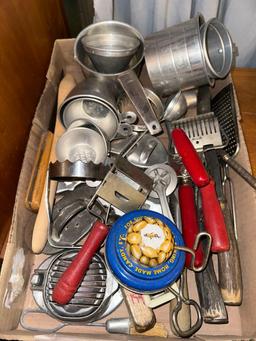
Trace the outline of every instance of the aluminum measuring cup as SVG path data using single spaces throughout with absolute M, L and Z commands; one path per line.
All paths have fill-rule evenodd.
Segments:
M 140 65 L 144 55 L 144 40 L 141 34 L 133 27 L 124 23 L 116 21 L 106 21 L 90 25 L 80 32 L 76 39 L 74 47 L 74 58 L 82 67 L 86 75 L 108 80 L 113 81 L 118 90 L 121 86 L 131 100 L 140 116 L 151 134 L 154 135 L 162 131 L 162 129 L 139 81 L 135 72 L 139 70 Z
M 156 92 L 163 96 L 167 96 L 178 90 L 185 90 L 195 88 L 207 84 L 213 86 L 215 78 L 224 78 L 228 73 L 232 64 L 233 54 L 233 48 L 231 39 L 229 34 L 225 27 L 216 19 L 212 19 L 205 24 L 203 16 L 199 14 L 195 17 L 187 21 L 153 34 L 145 39 L 145 57 L 146 65 L 151 81 Z

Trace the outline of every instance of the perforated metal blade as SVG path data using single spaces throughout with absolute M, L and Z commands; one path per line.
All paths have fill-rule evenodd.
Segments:
M 214 114 L 211 112 L 209 113 L 194 117 L 181 119 L 173 122 L 170 126 L 171 131 L 176 128 L 180 128 L 184 130 L 187 135 L 195 148 L 199 153 L 208 149 L 214 149 L 223 148 L 224 146 L 221 133 L 219 124 L 217 119 Z

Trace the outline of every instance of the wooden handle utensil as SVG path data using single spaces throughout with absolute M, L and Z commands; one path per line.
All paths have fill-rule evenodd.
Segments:
M 49 224 L 49 218 L 47 212 L 47 202 L 46 198 L 47 190 L 48 183 L 45 181 L 43 194 L 38 213 L 36 219 L 33 232 L 32 241 L 32 251 L 35 253 L 40 253 L 43 249 L 47 241 L 48 232 Z M 73 78 L 70 74 L 67 74 L 61 81 L 59 85 L 58 98 L 58 108 L 66 96 L 75 85 L 75 82 Z M 53 163 L 56 159 L 55 152 L 55 146 L 58 139 L 64 131 L 64 127 L 62 125 L 57 115 L 56 120 L 53 141 L 49 161 Z M 54 201 L 57 185 L 57 181 L 51 181 L 49 188 L 49 205 L 52 207 Z

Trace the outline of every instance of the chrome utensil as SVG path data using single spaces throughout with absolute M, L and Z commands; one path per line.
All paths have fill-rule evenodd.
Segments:
M 189 138 L 194 147 L 198 152 L 202 152 L 208 149 L 216 149 L 223 148 L 224 146 L 219 125 L 217 118 L 213 115 L 215 114 L 211 112 L 211 113 L 204 114 L 199 116 L 186 118 L 175 121 L 172 122 L 170 126 L 172 130 L 176 128 L 181 128 L 186 134 Z
M 48 233 L 48 241 L 49 245 L 55 248 L 65 248 L 73 249 L 76 244 L 90 231 L 97 218 L 87 210 L 87 205 L 97 189 L 89 187 L 85 184 L 80 184 L 72 191 L 63 192 L 56 197 L 52 212 L 52 219 Z M 94 210 L 99 215 L 105 215 L 105 210 L 102 205 L 96 202 Z
M 140 140 L 130 153 L 127 154 L 127 160 L 136 166 L 144 168 L 149 167 L 155 164 L 162 164 L 168 162 L 168 154 L 160 140 L 157 138 L 148 134 Z
M 93 99 L 80 98 L 69 102 L 65 107 L 63 114 L 63 121 L 66 128 L 70 128 L 72 126 L 83 126 L 84 123 L 92 123 L 99 127 L 106 135 L 110 140 L 116 135 L 118 128 L 118 119 L 116 115 L 111 108 L 98 102 Z
M 216 18 L 212 18 L 206 23 L 201 26 L 200 31 L 202 45 L 206 66 L 207 72 L 210 78 L 224 78 L 229 72 L 231 68 L 233 60 L 233 44 L 229 33 L 223 24 Z
M 73 182 L 79 180 L 93 179 L 94 180 L 103 180 L 110 168 L 110 166 L 105 165 L 101 163 L 100 164 L 96 164 L 91 161 L 84 163 L 81 159 L 71 163 L 68 159 L 63 162 L 57 161 L 53 163 L 50 163 L 49 168 L 49 175 L 50 179 L 62 182 L 65 181 L 69 181 Z M 66 186 L 63 187 L 66 188 Z
M 145 174 L 146 174 L 152 178 L 154 182 L 153 185 L 153 193 L 152 197 L 156 195 L 159 197 L 160 202 L 162 209 L 162 213 L 173 221 L 174 221 L 171 213 L 170 210 L 167 199 L 167 193 L 171 194 L 175 189 L 177 185 L 177 176 L 175 172 L 169 165 L 157 164 L 148 168 L 145 172 Z
M 85 73 L 98 78 L 111 80 L 115 82 L 117 88 L 119 83 L 126 93 L 134 105 L 138 113 L 152 135 L 154 135 L 162 131 L 161 127 L 138 79 L 136 75 L 133 71 L 137 70 L 143 58 L 144 48 L 144 40 L 140 33 L 133 27 L 117 21 L 106 21 L 90 25 L 80 32 L 76 39 L 74 47 L 74 58 L 82 67 Z M 121 48 L 117 47 L 120 42 L 120 36 L 123 36 L 122 41 Z M 126 39 L 130 43 L 123 44 Z M 115 46 L 111 45 L 110 41 L 114 42 Z M 93 60 L 94 64 L 90 61 Z M 92 53 L 94 49 L 95 53 Z
M 230 248 L 228 252 L 225 252 L 218 255 L 218 261 L 219 283 L 223 299 L 226 305 L 241 305 L 243 293 L 242 276 L 238 244 L 236 238 L 236 220 L 232 218 L 232 211 L 234 203 L 233 193 L 229 193 L 229 197 L 231 201 L 231 210 L 228 204 L 225 194 L 225 187 L 228 179 L 227 174 L 227 169 L 226 165 L 221 164 L 222 167 L 216 167 L 218 160 L 216 155 L 210 157 L 206 154 L 206 159 L 210 171 L 216 182 L 216 189 L 221 205 L 225 220 L 230 242 Z M 236 153 L 239 147 L 238 140 L 238 129 L 232 83 L 220 92 L 212 103 L 216 110 L 216 116 L 222 124 L 222 128 L 229 136 L 230 140 L 226 148 L 231 155 Z M 229 188 L 232 192 L 232 183 L 229 183 Z M 210 150 L 208 153 L 212 153 Z
M 144 90 L 145 94 L 151 105 L 155 113 L 156 117 L 160 120 L 163 118 L 164 112 L 164 107 L 162 101 L 158 95 L 157 96 L 155 92 L 148 88 L 144 88 Z M 134 112 L 136 111 L 136 109 L 133 105 L 128 96 L 124 94 L 123 94 L 119 97 L 118 102 L 118 106 L 120 111 L 123 112 L 123 111 Z
M 209 257 L 208 263 L 205 269 L 201 272 L 195 273 L 195 277 L 198 293 L 200 304 L 202 308 L 203 319 L 205 323 L 216 324 L 222 324 L 228 323 L 228 316 L 227 312 L 220 290 L 216 276 L 213 264 L 212 257 Z M 201 199 L 198 191 L 197 190 L 196 197 L 198 212 L 198 222 L 200 231 L 204 231 L 202 208 Z M 203 242 L 204 249 L 206 245 Z
M 84 49 L 97 70 L 103 73 L 109 74 L 121 72 L 128 67 L 130 61 L 138 49 L 141 43 L 140 38 L 130 32 L 127 34 L 126 27 L 118 25 L 112 24 L 110 25 L 106 25 L 102 27 L 99 24 L 95 30 L 94 26 L 94 32 L 85 35 L 80 39 Z
M 179 91 L 177 94 L 173 95 L 167 100 L 163 118 L 163 120 L 168 121 L 174 121 L 179 119 L 183 116 L 184 116 L 187 111 L 187 105 L 186 98 L 183 93 L 184 92 Z
M 107 157 L 108 149 L 107 142 L 103 134 L 100 134 L 99 130 L 91 129 L 92 125 L 86 127 L 77 127 L 67 130 L 58 140 L 56 144 L 56 157 L 58 161 L 63 162 L 67 160 L 74 162 L 80 160 L 86 163 L 90 161 L 96 164 L 104 163 Z
M 233 86 L 234 85 L 230 84 L 224 88 L 213 98 L 212 103 L 212 107 L 220 125 L 229 138 L 228 143 L 224 148 L 225 151 L 217 151 L 222 160 L 226 163 L 239 175 L 253 188 L 256 189 L 256 178 L 251 175 L 248 171 L 232 158 L 238 153 L 239 147 L 239 136 L 237 122 L 237 118 L 235 104 Z

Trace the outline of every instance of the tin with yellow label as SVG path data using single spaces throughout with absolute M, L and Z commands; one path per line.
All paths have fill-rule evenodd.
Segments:
M 106 259 L 109 269 L 121 284 L 133 291 L 141 293 L 151 293 L 161 291 L 177 280 L 183 270 L 185 262 L 185 255 L 184 251 L 176 250 L 174 246 L 184 246 L 182 235 L 175 225 L 166 217 L 159 213 L 148 210 L 137 210 L 128 213 L 119 218 L 111 228 L 106 241 Z

